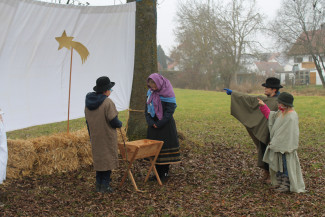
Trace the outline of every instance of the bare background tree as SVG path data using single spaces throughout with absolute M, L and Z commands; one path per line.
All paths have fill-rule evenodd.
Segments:
M 179 4 L 178 10 L 176 16 L 177 27 L 175 33 L 179 46 L 171 51 L 172 55 L 177 56 L 181 68 L 194 82 L 195 86 L 189 86 L 189 88 L 211 89 L 215 89 L 218 84 L 228 88 L 232 79 L 236 79 L 236 74 L 239 71 L 243 54 L 248 50 L 252 51 L 256 44 L 253 39 L 255 35 L 262 27 L 263 17 L 255 9 L 256 4 L 255 0 L 231 0 L 227 1 L 199 0 L 187 0 Z
M 321 27 L 325 20 L 325 0 L 283 0 L 281 9 L 278 12 L 277 16 L 270 24 L 270 33 L 276 38 L 277 42 L 285 51 L 289 51 L 289 54 L 307 54 L 311 56 L 315 65 L 323 86 L 325 89 L 324 77 L 322 73 L 325 69 L 323 61 L 324 61 L 325 49 L 325 29 Z

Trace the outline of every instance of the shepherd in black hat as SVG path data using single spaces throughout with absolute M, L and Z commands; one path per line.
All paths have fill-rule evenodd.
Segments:
M 269 107 L 271 111 L 278 111 L 277 102 L 277 96 L 280 94 L 279 89 L 283 87 L 280 83 L 280 80 L 274 77 L 269 77 L 262 85 L 264 88 L 264 96 L 255 96 L 241 93 L 234 91 L 230 89 L 224 89 L 228 95 L 231 95 L 231 115 L 232 115 L 245 126 L 250 136 L 255 144 L 257 148 L 258 153 L 258 157 L 257 166 L 263 169 L 263 181 L 269 182 L 269 165 L 262 160 L 266 149 L 266 147 L 270 140 L 269 132 L 267 124 L 267 121 L 261 113 L 259 109 L 258 98 L 262 99 L 265 103 Z
M 115 84 L 106 76 L 96 79 L 96 86 L 92 89 L 96 92 L 91 92 L 87 94 L 86 99 L 85 116 L 90 137 L 92 148 L 93 162 L 94 170 L 96 170 L 96 192 L 109 193 L 113 192 L 111 185 L 110 187 L 111 178 L 110 178 L 112 170 L 118 167 L 118 151 L 117 149 L 118 145 L 116 128 L 120 128 L 122 126 L 122 122 L 118 118 L 118 114 L 114 102 L 109 97 Z
M 278 78 L 272 77 L 268 77 L 270 78 L 267 78 L 265 83 L 262 84 L 263 87 L 275 89 L 279 90 L 280 88 L 284 88 L 282 87 L 284 86 L 280 85 L 280 80 Z

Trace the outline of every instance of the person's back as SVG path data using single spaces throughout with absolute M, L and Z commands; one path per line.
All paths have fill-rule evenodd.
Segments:
M 94 160 L 94 167 L 96 171 L 103 171 L 110 170 L 114 169 L 118 167 L 118 162 L 117 157 L 118 153 L 117 148 L 117 134 L 116 129 L 107 123 L 112 120 L 116 117 L 118 113 L 112 100 L 107 97 L 98 108 L 94 110 L 91 110 L 86 107 L 85 110 L 85 115 L 88 125 L 92 146 L 93 154 L 99 160 Z
M 118 114 L 114 102 L 108 97 L 112 92 L 111 88 L 116 84 L 110 81 L 108 77 L 104 76 L 97 79 L 94 89 L 95 92 L 88 93 L 86 97 L 85 116 L 91 142 L 92 148 L 93 162 L 94 170 L 96 170 L 96 192 L 111 192 L 113 191 L 110 185 L 110 176 L 112 170 L 118 167 L 118 154 L 117 135 L 116 128 L 120 128 L 122 125 L 118 118 Z

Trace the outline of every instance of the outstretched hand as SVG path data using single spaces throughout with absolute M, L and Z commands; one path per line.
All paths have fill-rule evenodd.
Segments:
M 230 89 L 224 88 L 224 90 L 226 90 L 227 95 L 231 95 L 232 94 L 232 90 Z
M 260 106 L 264 106 L 265 105 L 264 101 L 260 100 L 262 99 L 257 98 L 258 102 Z

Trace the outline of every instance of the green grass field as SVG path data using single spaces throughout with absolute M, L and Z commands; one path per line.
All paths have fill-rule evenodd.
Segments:
M 119 189 L 112 195 L 100 195 L 92 192 L 94 181 L 94 173 L 91 168 L 63 174 L 12 181 L 6 186 L 7 201 L 4 210 L 6 215 L 67 215 L 96 216 L 100 215 L 119 216 L 246 216 L 324 216 L 325 206 L 325 96 L 295 96 L 294 106 L 299 116 L 300 138 L 300 145 L 298 153 L 308 193 L 302 194 L 285 194 L 275 193 L 266 185 L 260 182 L 261 175 L 259 170 L 255 165 L 257 155 L 255 148 L 244 127 L 230 115 L 230 97 L 223 92 L 175 89 L 178 105 L 174 117 L 176 121 L 178 130 L 186 138 L 181 141 L 182 164 L 171 167 L 171 177 L 167 184 L 161 187 L 154 183 L 143 184 L 140 180 L 144 178 L 142 174 L 141 162 L 135 167 L 139 172 L 136 178 L 140 188 L 147 191 L 143 193 L 135 193 L 130 183 L 126 187 Z M 18 131 L 8 132 L 8 139 L 26 138 L 66 131 L 66 122 L 33 127 Z M 75 130 L 85 127 L 84 118 L 71 121 L 71 130 Z M 113 173 L 113 187 L 117 188 L 122 172 L 118 170 Z M 19 204 L 23 199 L 37 205 L 33 208 Z M 127 112 L 121 112 L 119 116 L 125 124 Z

